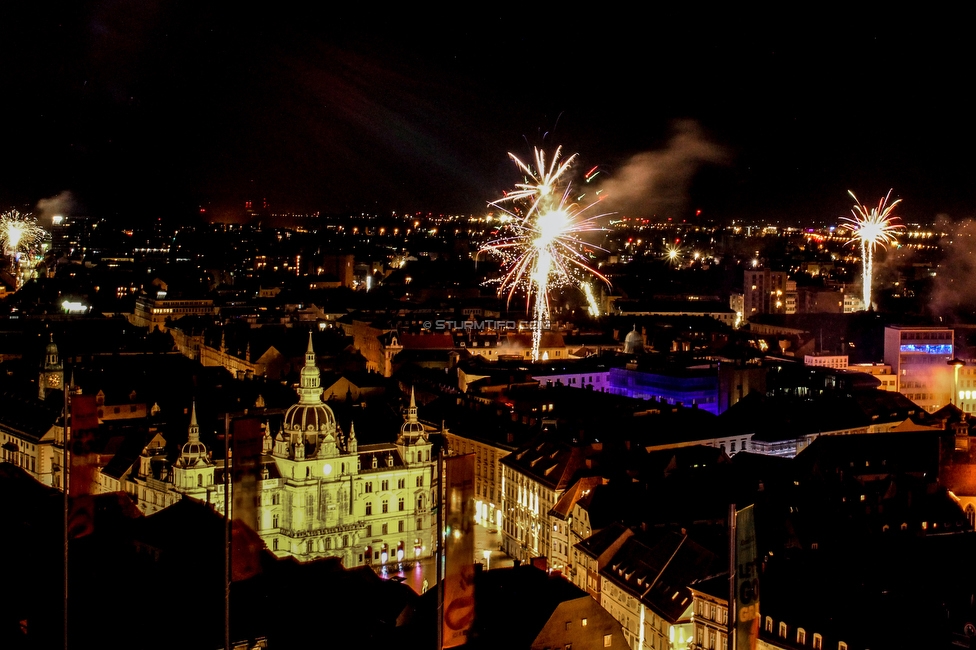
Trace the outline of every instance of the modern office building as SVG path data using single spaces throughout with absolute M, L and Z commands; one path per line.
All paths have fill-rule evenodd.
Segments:
M 954 331 L 948 328 L 891 326 L 885 328 L 884 362 L 891 367 L 898 382 L 897 390 L 927 411 L 933 412 L 951 402 L 955 369 L 950 363 L 954 358 Z

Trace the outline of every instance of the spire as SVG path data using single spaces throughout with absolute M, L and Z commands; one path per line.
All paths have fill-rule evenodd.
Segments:
M 418 440 L 424 436 L 424 426 L 419 422 L 414 389 L 412 386 L 409 405 L 404 416 L 404 422 L 401 428 L 399 437 L 396 444 L 399 445 L 403 444 L 410 445 L 415 444 Z
M 355 440 L 356 436 L 355 437 L 354 422 L 351 421 L 350 424 L 349 439 L 351 440 Z
M 409 423 L 413 423 L 418 422 L 417 413 L 417 408 L 416 404 L 414 387 L 411 385 L 411 393 L 410 400 L 405 419 Z
M 191 413 L 191 417 L 189 427 L 189 437 L 188 442 L 193 443 L 199 442 L 199 429 L 195 407 L 195 399 L 192 404 Z
M 308 345 L 305 357 L 305 364 L 300 372 L 299 403 L 307 405 L 322 403 L 322 394 L 320 373 L 316 363 L 316 355 L 313 347 L 312 334 L 310 331 Z

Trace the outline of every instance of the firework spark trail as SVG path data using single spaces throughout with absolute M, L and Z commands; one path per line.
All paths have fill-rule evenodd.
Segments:
M 592 283 L 586 282 L 581 285 L 587 300 L 589 314 L 594 318 L 598 318 L 600 315 L 600 310 L 593 290 Z
M 588 245 L 579 237 L 584 233 L 602 230 L 597 223 L 598 218 L 605 215 L 584 216 L 596 202 L 581 207 L 569 199 L 572 186 L 564 177 L 576 158 L 576 153 L 560 163 L 561 148 L 557 148 L 551 160 L 547 164 L 545 151 L 534 150 L 534 167 L 526 164 L 513 155 L 508 154 L 527 178 L 526 182 L 516 184 L 515 189 L 490 205 L 506 211 L 513 219 L 503 236 L 484 245 L 481 249 L 502 258 L 504 274 L 499 281 L 499 294 L 507 293 L 509 302 L 519 288 L 525 291 L 527 310 L 531 308 L 533 316 L 532 345 L 532 359 L 538 360 L 543 329 L 550 316 L 549 293 L 556 286 L 576 285 L 586 294 L 592 310 L 595 305 L 591 290 L 584 289 L 584 277 L 594 276 L 610 284 L 606 278 L 590 266 L 585 250 Z M 586 178 L 594 177 L 592 169 Z
M 898 231 L 904 229 L 903 225 L 896 222 L 892 214 L 895 207 L 900 203 L 901 199 L 888 203 L 892 189 L 880 200 L 877 208 L 870 208 L 861 204 L 853 192 L 849 191 L 850 195 L 856 202 L 852 210 L 853 218 L 843 217 L 844 227 L 851 231 L 852 236 L 848 243 L 860 245 L 862 260 L 863 293 L 864 309 L 870 309 L 872 304 L 873 260 L 875 247 L 879 245 L 886 249 L 886 245 L 893 242 Z

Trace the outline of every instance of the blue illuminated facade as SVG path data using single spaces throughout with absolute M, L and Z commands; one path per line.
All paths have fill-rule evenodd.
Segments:
M 921 353 L 948 356 L 952 356 L 954 347 L 950 344 L 902 344 L 900 347 L 900 352 L 905 353 Z
M 669 372 L 665 371 L 647 371 L 613 368 L 609 372 L 609 386 L 606 392 L 638 399 L 656 399 L 669 404 L 681 404 L 687 407 L 695 406 L 718 416 L 718 390 L 719 386 L 717 369 Z

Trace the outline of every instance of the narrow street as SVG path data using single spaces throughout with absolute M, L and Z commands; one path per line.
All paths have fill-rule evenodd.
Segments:
M 377 570 L 381 578 L 401 580 L 415 590 L 418 594 L 424 592 L 424 583 L 427 582 L 427 588 L 433 587 L 436 583 L 436 567 L 434 558 L 428 558 L 417 562 L 405 563 L 399 568 L 391 564 Z M 475 524 L 475 550 L 472 562 L 487 564 L 486 568 L 492 569 L 513 566 L 513 560 L 499 549 L 501 542 L 501 534 L 493 529 L 489 530 L 479 524 Z M 485 551 L 489 551 L 486 559 Z

